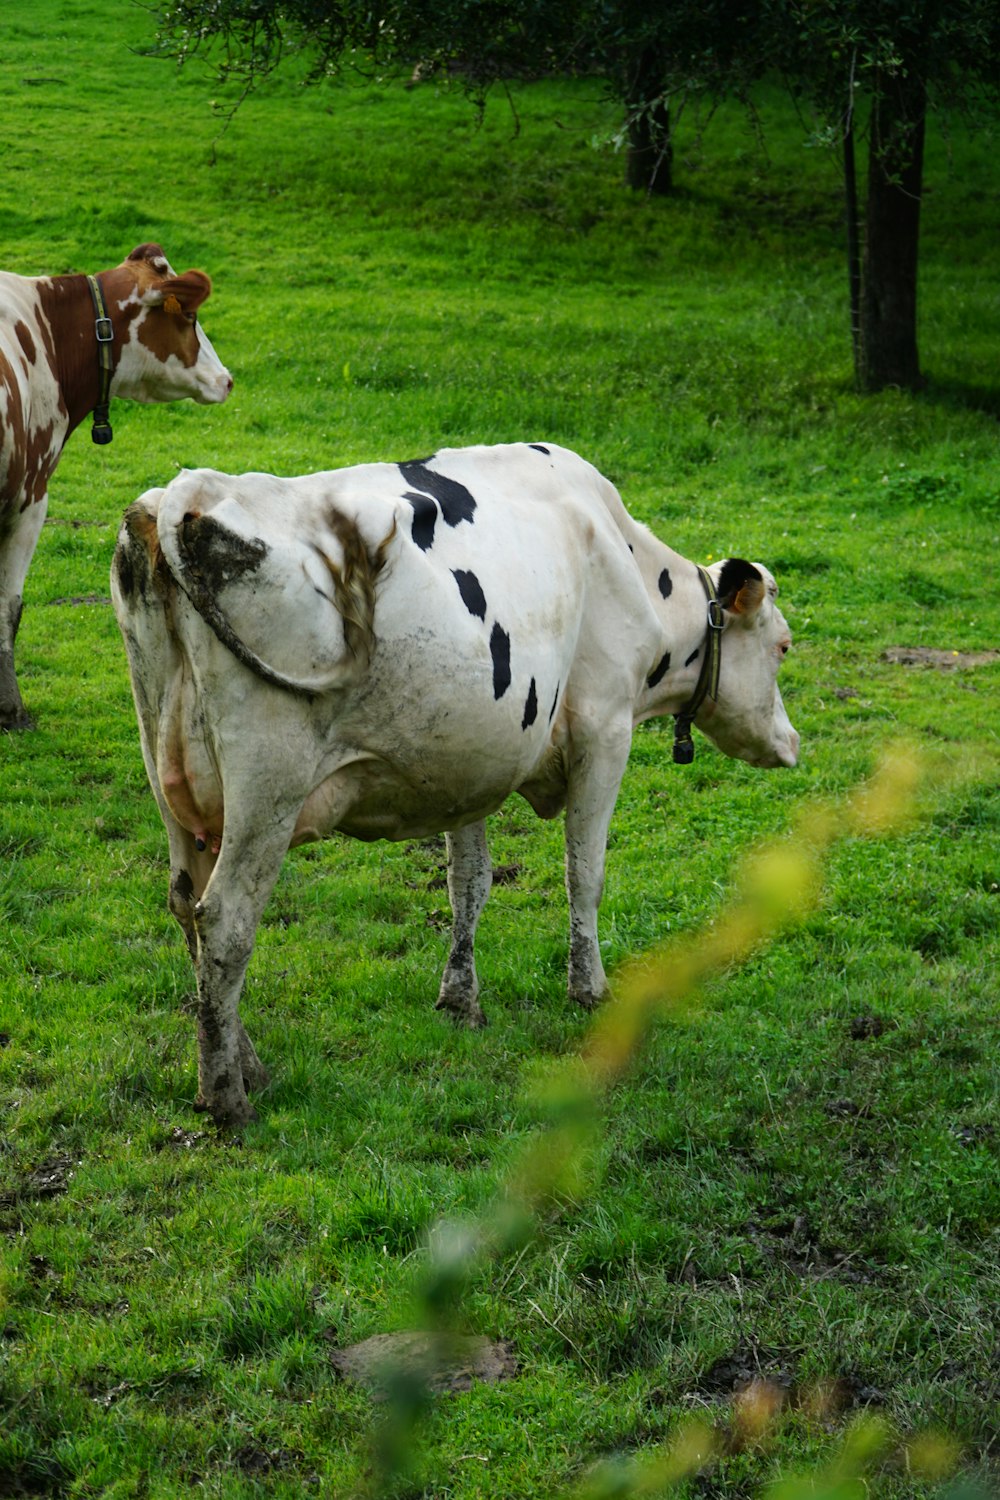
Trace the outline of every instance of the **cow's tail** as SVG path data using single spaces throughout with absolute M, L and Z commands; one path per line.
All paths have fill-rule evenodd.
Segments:
M 219 603 L 199 558 L 201 535 L 212 515 L 186 509 L 171 530 L 172 536 L 156 538 L 161 563 L 207 625 L 237 660 L 267 684 L 309 700 L 354 681 L 368 664 L 374 645 L 375 583 L 386 562 L 388 550 L 395 533 L 395 524 L 375 549 L 370 549 L 354 519 L 331 508 L 326 520 L 341 546 L 342 563 L 336 563 L 319 547 L 314 547 L 331 577 L 333 596 L 325 595 L 341 617 L 349 662 L 338 661 L 329 672 L 310 679 L 289 676 L 266 662 L 239 635 Z

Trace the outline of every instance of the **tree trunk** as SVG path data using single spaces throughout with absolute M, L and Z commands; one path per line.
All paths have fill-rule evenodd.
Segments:
M 853 124 L 853 111 L 849 111 L 846 119 L 843 144 L 843 160 L 848 271 L 850 324 L 855 375 L 859 381 L 861 363 L 861 267 L 855 151 Z
M 866 234 L 862 271 L 860 336 L 856 366 L 858 389 L 869 393 L 892 385 L 915 391 L 923 385 L 919 364 L 916 330 L 918 251 L 926 104 L 924 87 L 915 77 L 897 76 L 882 80 L 871 115 Z
M 628 141 L 626 164 L 626 182 L 629 187 L 649 194 L 666 195 L 672 191 L 672 149 L 669 108 L 663 93 L 664 69 L 655 48 L 644 48 L 629 65 L 625 93 Z

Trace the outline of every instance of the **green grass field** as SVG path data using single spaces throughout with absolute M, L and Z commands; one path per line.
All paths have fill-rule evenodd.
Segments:
M 992 143 L 932 132 L 924 219 L 920 334 L 928 391 L 861 399 L 851 392 L 838 176 L 778 95 L 765 107 L 766 160 L 738 112 L 721 112 L 700 147 L 682 141 L 677 198 L 654 204 L 624 193 L 620 160 L 591 146 L 618 123 L 594 83 L 517 86 L 518 129 L 498 99 L 479 128 L 459 90 L 299 85 L 294 63 L 222 127 L 211 76 L 143 56 L 152 23 L 143 7 L 106 0 L 34 0 L 0 18 L 5 114 L 0 210 L 5 268 L 27 274 L 102 269 L 147 239 L 215 279 L 203 320 L 237 387 L 224 408 L 115 406 L 113 446 L 93 448 L 84 426 L 68 444 L 27 588 L 18 670 L 37 731 L 0 740 L 0 1496 L 532 1496 L 662 1493 L 744 1500 L 793 1475 L 813 1476 L 782 1495 L 915 1497 L 1000 1495 L 998 1005 L 1000 665 L 965 661 L 998 645 L 989 560 L 1000 543 L 997 235 L 1000 186 Z M 692 768 L 673 767 L 667 725 L 639 730 L 611 835 L 602 928 L 608 967 L 716 923 L 753 856 L 821 801 L 841 822 L 818 899 L 797 924 L 709 982 L 685 1014 L 662 1020 L 601 1107 L 576 1184 L 550 1194 L 531 1234 L 474 1268 L 456 1314 L 462 1326 L 513 1346 L 517 1379 L 441 1398 L 415 1427 L 406 1466 L 382 1479 L 371 1445 L 379 1409 L 330 1368 L 333 1348 L 413 1324 L 435 1222 L 488 1215 L 502 1181 L 554 1112 L 538 1087 L 585 1048 L 589 1019 L 566 1004 L 561 832 L 514 801 L 490 821 L 494 862 L 509 869 L 483 917 L 478 959 L 490 1029 L 464 1035 L 432 1010 L 447 946 L 441 844 L 315 845 L 290 856 L 261 927 L 243 1013 L 274 1079 L 242 1139 L 219 1138 L 190 1107 L 196 1090 L 192 976 L 179 930 L 166 912 L 166 842 L 142 766 L 122 647 L 107 597 L 111 550 L 124 506 L 186 464 L 292 473 L 473 442 L 548 439 L 576 448 L 617 482 L 632 512 L 689 557 L 757 556 L 777 574 L 795 642 L 781 681 L 804 751 L 796 771 L 765 774 L 726 760 L 702 740 Z M 924 768 L 909 822 L 885 837 L 860 837 L 838 810 L 900 741 Z M 642 1462 L 679 1446 L 693 1418 L 714 1434 L 714 1453 L 670 1490 Z M 947 652 L 946 669 L 886 659 L 898 647 Z M 757 1378 L 774 1406 L 766 1423 L 749 1419 L 744 1391 Z

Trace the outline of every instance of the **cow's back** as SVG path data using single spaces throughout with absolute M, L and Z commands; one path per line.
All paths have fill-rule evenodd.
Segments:
M 573 455 L 521 446 L 450 451 L 414 463 L 366 465 L 288 480 L 266 475 L 227 476 L 199 470 L 139 502 L 151 518 L 174 586 L 168 593 L 129 562 L 117 564 L 116 602 L 141 693 L 161 700 L 146 709 L 150 721 L 181 701 L 168 682 L 178 671 L 199 685 L 202 715 L 217 742 L 282 735 L 310 794 L 320 788 L 323 819 L 360 836 L 402 837 L 487 812 L 542 769 L 566 735 L 568 719 L 618 715 L 626 722 L 657 626 L 636 583 L 634 563 L 597 490 L 600 475 Z M 352 671 L 341 622 L 333 606 L 329 568 L 342 565 L 331 516 L 348 518 L 372 552 L 385 551 L 375 590 L 373 651 L 362 672 Z M 183 586 L 185 540 L 212 521 L 206 568 L 221 612 L 251 653 L 281 675 L 315 686 L 326 674 L 330 691 L 293 694 L 251 679 L 204 620 Z M 150 722 L 148 737 L 162 743 L 178 737 Z

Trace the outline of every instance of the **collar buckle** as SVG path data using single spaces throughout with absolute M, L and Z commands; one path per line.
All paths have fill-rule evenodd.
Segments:
M 113 342 L 114 334 L 113 322 L 109 316 L 98 316 L 95 321 L 95 333 L 98 343 L 103 344 L 109 344 Z

